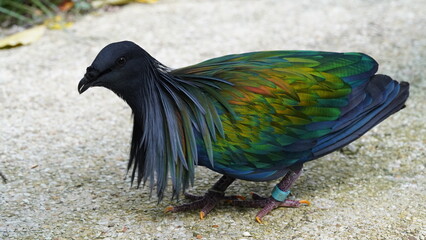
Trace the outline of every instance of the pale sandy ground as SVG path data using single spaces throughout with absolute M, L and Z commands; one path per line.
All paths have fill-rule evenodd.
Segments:
M 300 1 L 174 1 L 160 0 L 156 5 L 133 4 L 110 12 L 82 17 L 71 29 L 63 31 L 49 31 L 41 40 L 30 46 L 0 51 L 0 162 L 0 168 L 10 181 L 6 184 L 0 183 L 0 239 L 196 239 L 197 234 L 206 239 L 426 239 L 426 179 L 425 174 L 426 116 L 426 0 L 370 1 Z M 217 207 L 203 222 L 198 219 L 198 213 L 164 214 L 162 209 L 172 203 L 168 198 L 157 206 L 156 198 L 149 199 L 147 189 L 129 188 L 129 180 L 124 180 L 129 144 L 131 125 L 130 111 L 124 102 L 105 89 L 92 89 L 80 96 L 77 92 L 77 83 L 96 54 L 107 43 L 126 39 L 135 41 L 165 64 L 176 68 L 225 54 L 257 50 L 284 49 L 310 49 L 334 51 L 360 51 L 372 55 L 381 63 L 380 72 L 411 83 L 412 93 L 406 108 L 351 145 L 350 149 L 335 153 L 307 164 L 305 173 L 292 189 L 295 198 L 312 200 L 312 206 L 295 209 L 280 209 L 265 217 L 265 225 L 257 224 L 253 219 L 258 209 L 243 209 L 226 206 Z M 230 192 L 246 195 L 251 191 L 268 195 L 274 183 L 254 183 L 239 181 L 230 187 Z M 190 192 L 202 194 L 219 176 L 200 167 L 197 173 L 196 185 Z

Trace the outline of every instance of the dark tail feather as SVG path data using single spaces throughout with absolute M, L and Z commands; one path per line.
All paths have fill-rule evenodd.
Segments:
M 358 138 L 364 134 L 369 130 L 391 115 L 397 112 L 405 107 L 405 103 L 409 95 L 409 83 L 405 82 L 399 83 L 393 80 L 389 76 L 383 75 L 374 75 L 365 89 L 375 103 L 376 98 L 384 98 L 385 95 L 387 98 L 381 100 L 382 103 L 372 109 L 368 106 L 364 107 L 368 111 L 364 116 L 357 121 L 334 133 L 332 139 L 328 135 L 324 142 L 319 139 L 317 146 L 313 148 L 313 153 L 315 158 L 320 157 L 345 146 Z M 385 92 L 389 84 L 395 84 L 396 88 L 392 91 L 398 91 L 395 96 L 395 93 L 385 94 Z

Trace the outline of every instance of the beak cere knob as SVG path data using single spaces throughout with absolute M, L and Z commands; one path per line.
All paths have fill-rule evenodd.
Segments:
M 89 66 L 86 70 L 86 72 L 84 76 L 81 80 L 78 85 L 78 92 L 81 94 L 87 90 L 87 89 L 93 85 L 93 83 L 101 74 L 98 70 L 91 66 Z

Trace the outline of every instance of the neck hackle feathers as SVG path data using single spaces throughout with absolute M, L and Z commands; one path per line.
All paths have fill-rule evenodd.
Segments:
M 179 193 L 187 188 L 194 178 L 194 167 L 197 163 L 198 153 L 196 135 L 201 135 L 209 158 L 213 166 L 212 141 L 216 139 L 216 131 L 223 136 L 223 128 L 214 102 L 224 102 L 214 91 L 229 83 L 219 79 L 194 79 L 190 81 L 172 76 L 169 69 L 148 55 L 149 61 L 149 69 L 145 69 L 144 73 L 139 81 L 141 86 L 139 90 L 138 102 L 129 102 L 133 110 L 134 122 L 129 163 L 128 167 L 129 171 L 133 167 L 131 176 L 132 182 L 136 179 L 137 184 L 149 182 L 151 191 L 156 188 L 158 199 L 161 200 L 168 181 L 168 173 L 170 173 L 173 189 L 173 197 L 178 197 Z

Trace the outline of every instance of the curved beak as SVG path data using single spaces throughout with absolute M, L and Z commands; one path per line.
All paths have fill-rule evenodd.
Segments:
M 79 94 L 81 94 L 87 90 L 91 85 L 90 84 L 90 80 L 85 77 L 83 77 L 80 81 L 78 85 L 78 90 Z
M 95 81 L 101 74 L 98 70 L 91 66 L 89 66 L 86 70 L 86 72 L 84 76 L 80 81 L 78 85 L 78 91 L 81 95 L 84 92 L 93 85 Z

